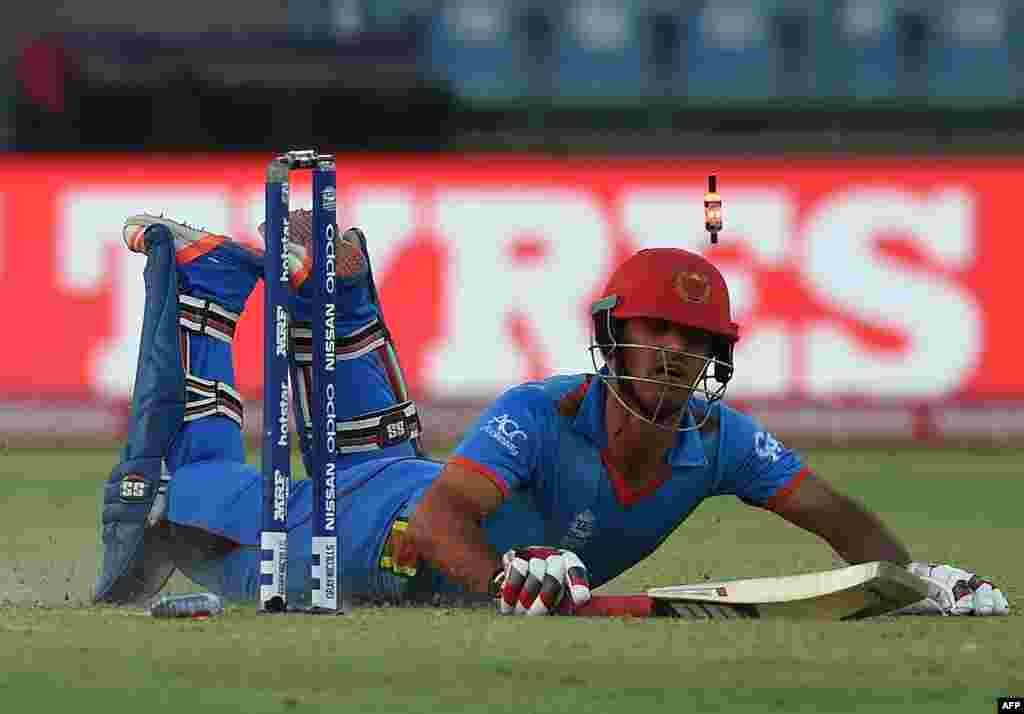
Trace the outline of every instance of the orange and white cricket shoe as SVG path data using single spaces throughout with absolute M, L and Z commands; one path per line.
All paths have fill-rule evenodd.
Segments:
M 173 238 L 176 265 L 179 278 L 179 288 L 183 294 L 200 299 L 208 299 L 234 313 L 241 313 L 249 295 L 264 272 L 264 259 L 263 252 L 222 235 L 159 215 L 143 213 L 129 216 L 122 227 L 122 238 L 130 251 L 146 254 L 147 250 L 146 236 L 148 231 L 158 226 L 168 230 Z
M 169 229 L 174 238 L 176 257 L 179 263 L 188 261 L 213 250 L 226 241 L 232 241 L 229 237 L 213 233 L 197 227 L 165 217 L 143 213 L 129 216 L 122 229 L 122 237 L 127 247 L 134 252 L 145 253 L 144 235 L 147 228 L 156 224 L 161 225 Z

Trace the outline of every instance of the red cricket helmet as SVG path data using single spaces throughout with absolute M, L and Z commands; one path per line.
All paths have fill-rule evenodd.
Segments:
M 602 298 L 593 303 L 591 310 L 594 321 L 594 342 L 591 346 L 592 355 L 599 350 L 607 363 L 612 351 L 622 346 L 622 321 L 634 317 L 656 318 L 708 332 L 712 337 L 711 359 L 706 366 L 701 387 L 694 390 L 703 394 L 709 404 L 721 398 L 733 373 L 733 347 L 739 336 L 739 327 L 731 318 L 729 293 L 724 278 L 716 267 L 701 255 L 683 249 L 659 248 L 641 250 L 630 257 L 616 269 L 609 281 Z M 618 374 L 613 371 L 609 377 L 616 380 L 635 379 L 627 375 Z M 712 375 L 718 386 L 713 388 L 708 382 Z
M 729 292 L 723 277 L 716 267 L 701 255 L 681 249 L 660 248 L 641 250 L 622 263 L 612 276 L 604 292 L 605 296 L 617 298 L 610 316 L 620 319 L 635 317 L 659 318 L 681 325 L 701 329 L 734 343 L 738 338 L 738 325 L 731 320 Z

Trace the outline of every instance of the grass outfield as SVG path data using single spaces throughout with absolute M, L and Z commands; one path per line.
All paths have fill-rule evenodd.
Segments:
M 1010 618 L 907 618 L 821 624 L 757 621 L 694 623 L 666 620 L 500 619 L 489 612 L 436 609 L 365 609 L 343 618 L 259 617 L 249 605 L 232 606 L 224 617 L 203 621 L 156 621 L 139 610 L 92 607 L 88 604 L 98 565 L 96 521 L 99 487 L 118 455 L 110 450 L 0 451 L 0 686 L 5 710 L 174 711 L 300 712 L 317 710 L 379 712 L 727 711 L 732 712 L 994 711 L 996 696 L 1024 695 L 1024 616 L 1024 580 L 1019 567 L 1024 535 L 1019 503 L 1024 502 L 1024 451 L 909 450 L 903 451 L 826 450 L 807 453 L 810 466 L 874 508 L 910 545 L 915 557 L 960 563 L 996 580 L 1012 601 Z M 650 558 L 602 589 L 620 592 L 705 578 L 785 574 L 838 565 L 828 547 L 770 514 L 726 498 L 709 500 Z M 194 588 L 176 575 L 168 589 L 180 593 Z

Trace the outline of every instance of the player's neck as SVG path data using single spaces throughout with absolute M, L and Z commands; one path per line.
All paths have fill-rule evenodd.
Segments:
M 660 428 L 631 414 L 609 394 L 606 406 L 606 426 L 608 437 L 607 457 L 628 483 L 641 484 L 663 477 L 663 469 L 667 467 L 667 453 L 676 443 L 677 433 Z

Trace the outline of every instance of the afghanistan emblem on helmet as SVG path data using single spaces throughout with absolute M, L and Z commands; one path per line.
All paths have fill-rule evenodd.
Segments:
M 710 297 L 711 287 L 709 278 L 705 275 L 695 272 L 680 272 L 673 278 L 673 288 L 680 298 L 686 302 L 701 304 L 706 303 Z

